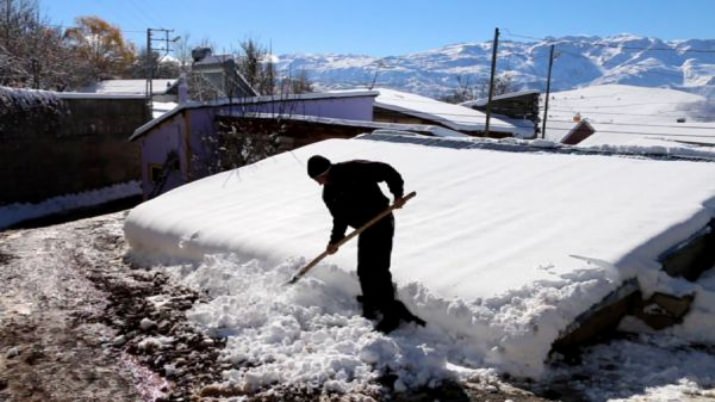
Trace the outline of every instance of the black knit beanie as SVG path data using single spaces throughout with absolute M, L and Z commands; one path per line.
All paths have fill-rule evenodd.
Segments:
M 322 156 L 318 155 L 313 155 L 308 161 L 307 167 L 307 171 L 309 176 L 314 179 L 327 171 L 331 166 L 331 162 L 326 158 Z

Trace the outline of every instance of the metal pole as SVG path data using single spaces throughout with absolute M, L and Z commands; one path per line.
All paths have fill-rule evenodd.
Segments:
M 555 45 L 550 45 L 550 52 L 548 69 L 547 78 L 547 84 L 545 102 L 544 115 L 542 123 L 542 139 L 545 138 L 546 126 L 547 119 L 548 113 L 548 106 L 550 94 L 550 86 L 552 69 L 554 57 L 554 51 Z
M 151 28 L 147 28 L 147 45 L 146 64 L 147 72 L 146 93 L 147 101 L 151 110 L 152 107 L 152 94 L 153 90 L 152 86 L 153 82 L 152 53 L 152 49 Z
M 496 64 L 498 41 L 499 33 L 499 29 L 495 27 L 495 33 L 494 37 L 493 46 L 491 68 L 490 81 L 487 106 L 486 111 L 485 137 L 489 137 L 490 118 L 491 112 L 491 105 L 493 96 L 494 88 L 494 83 Z

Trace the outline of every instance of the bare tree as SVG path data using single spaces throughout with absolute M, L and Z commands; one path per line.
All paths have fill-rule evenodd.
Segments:
M 276 83 L 276 76 L 277 76 L 275 64 L 272 62 L 269 51 L 255 40 L 250 38 L 240 44 L 242 52 L 236 57 L 239 70 L 249 84 L 261 94 L 268 95 L 274 94 L 278 89 Z
M 458 86 L 449 94 L 440 98 L 440 100 L 451 103 L 460 103 L 472 100 L 488 97 L 490 83 L 488 79 L 481 79 L 476 85 L 472 85 L 468 76 L 460 75 L 457 78 Z M 515 91 L 514 84 L 512 75 L 509 73 L 503 73 L 495 77 L 494 84 L 494 95 L 499 95 Z
M 152 52 L 151 58 L 147 57 L 147 48 L 141 48 L 134 64 L 129 69 L 127 73 L 127 77 L 143 79 L 150 76 L 156 79 L 159 78 L 177 78 L 181 72 L 181 68 L 179 62 L 171 59 L 161 57 L 161 55 L 157 52 Z M 149 69 L 153 69 L 151 75 L 149 73 Z
M 281 93 L 288 93 L 297 94 L 314 92 L 313 84 L 309 78 L 307 70 L 300 70 L 294 77 L 290 74 L 286 77 L 281 80 Z
M 256 162 L 276 154 L 280 151 L 281 137 L 284 132 L 285 127 L 279 119 L 257 117 L 247 113 L 244 117 L 222 119 L 217 123 L 218 129 L 214 135 L 204 135 L 202 139 L 204 150 L 204 156 L 196 159 L 193 164 L 196 170 L 193 174 L 197 177 L 214 174 L 233 169 Z
M 193 61 L 191 53 L 193 48 L 190 41 L 190 33 L 185 33 L 180 36 L 180 39 L 175 43 L 174 48 L 174 55 L 178 61 L 179 67 L 181 72 L 188 72 Z
M 440 100 L 445 102 L 452 103 L 456 104 L 471 100 L 476 99 L 477 87 L 470 84 L 470 77 L 465 75 L 458 75 L 457 80 L 458 86 L 449 94 L 440 98 Z
M 0 18 L 0 85 L 40 88 L 53 88 L 62 87 L 65 73 L 63 60 L 68 58 L 62 43 L 61 31 L 48 25 L 40 20 L 38 4 L 36 0 L 0 0 L 0 10 L 3 14 Z

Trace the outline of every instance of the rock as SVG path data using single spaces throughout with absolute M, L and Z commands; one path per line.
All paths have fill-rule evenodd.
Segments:
M 6 353 L 6 357 L 9 359 L 19 356 L 22 352 L 22 351 L 21 347 L 17 346 L 10 348 Z
M 115 337 L 112 343 L 115 346 L 121 346 L 125 344 L 127 340 L 125 336 L 124 335 L 120 335 L 116 337 Z
M 147 318 L 143 318 L 140 322 L 140 328 L 145 331 L 149 330 L 157 326 L 156 322 Z

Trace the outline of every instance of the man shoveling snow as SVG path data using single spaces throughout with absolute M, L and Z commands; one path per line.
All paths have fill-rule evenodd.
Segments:
M 407 200 L 403 196 L 403 180 L 400 174 L 390 165 L 380 162 L 356 160 L 333 164 L 326 157 L 315 155 L 308 160 L 308 175 L 323 187 L 323 199 L 333 218 L 333 226 L 326 252 L 331 255 L 336 252 L 348 226 L 355 228 L 361 228 L 388 208 L 389 200 L 380 189 L 379 183 L 385 181 L 394 198 L 393 208 L 401 208 Z M 358 239 L 358 263 L 357 270 L 362 292 L 358 299 L 362 304 L 364 317 L 370 319 L 381 318 L 375 328 L 381 332 L 388 333 L 397 328 L 402 321 L 415 323 L 424 326 L 425 322 L 410 312 L 402 302 L 395 298 L 395 291 L 390 270 L 390 263 L 394 230 L 394 216 L 390 213 L 361 232 Z

